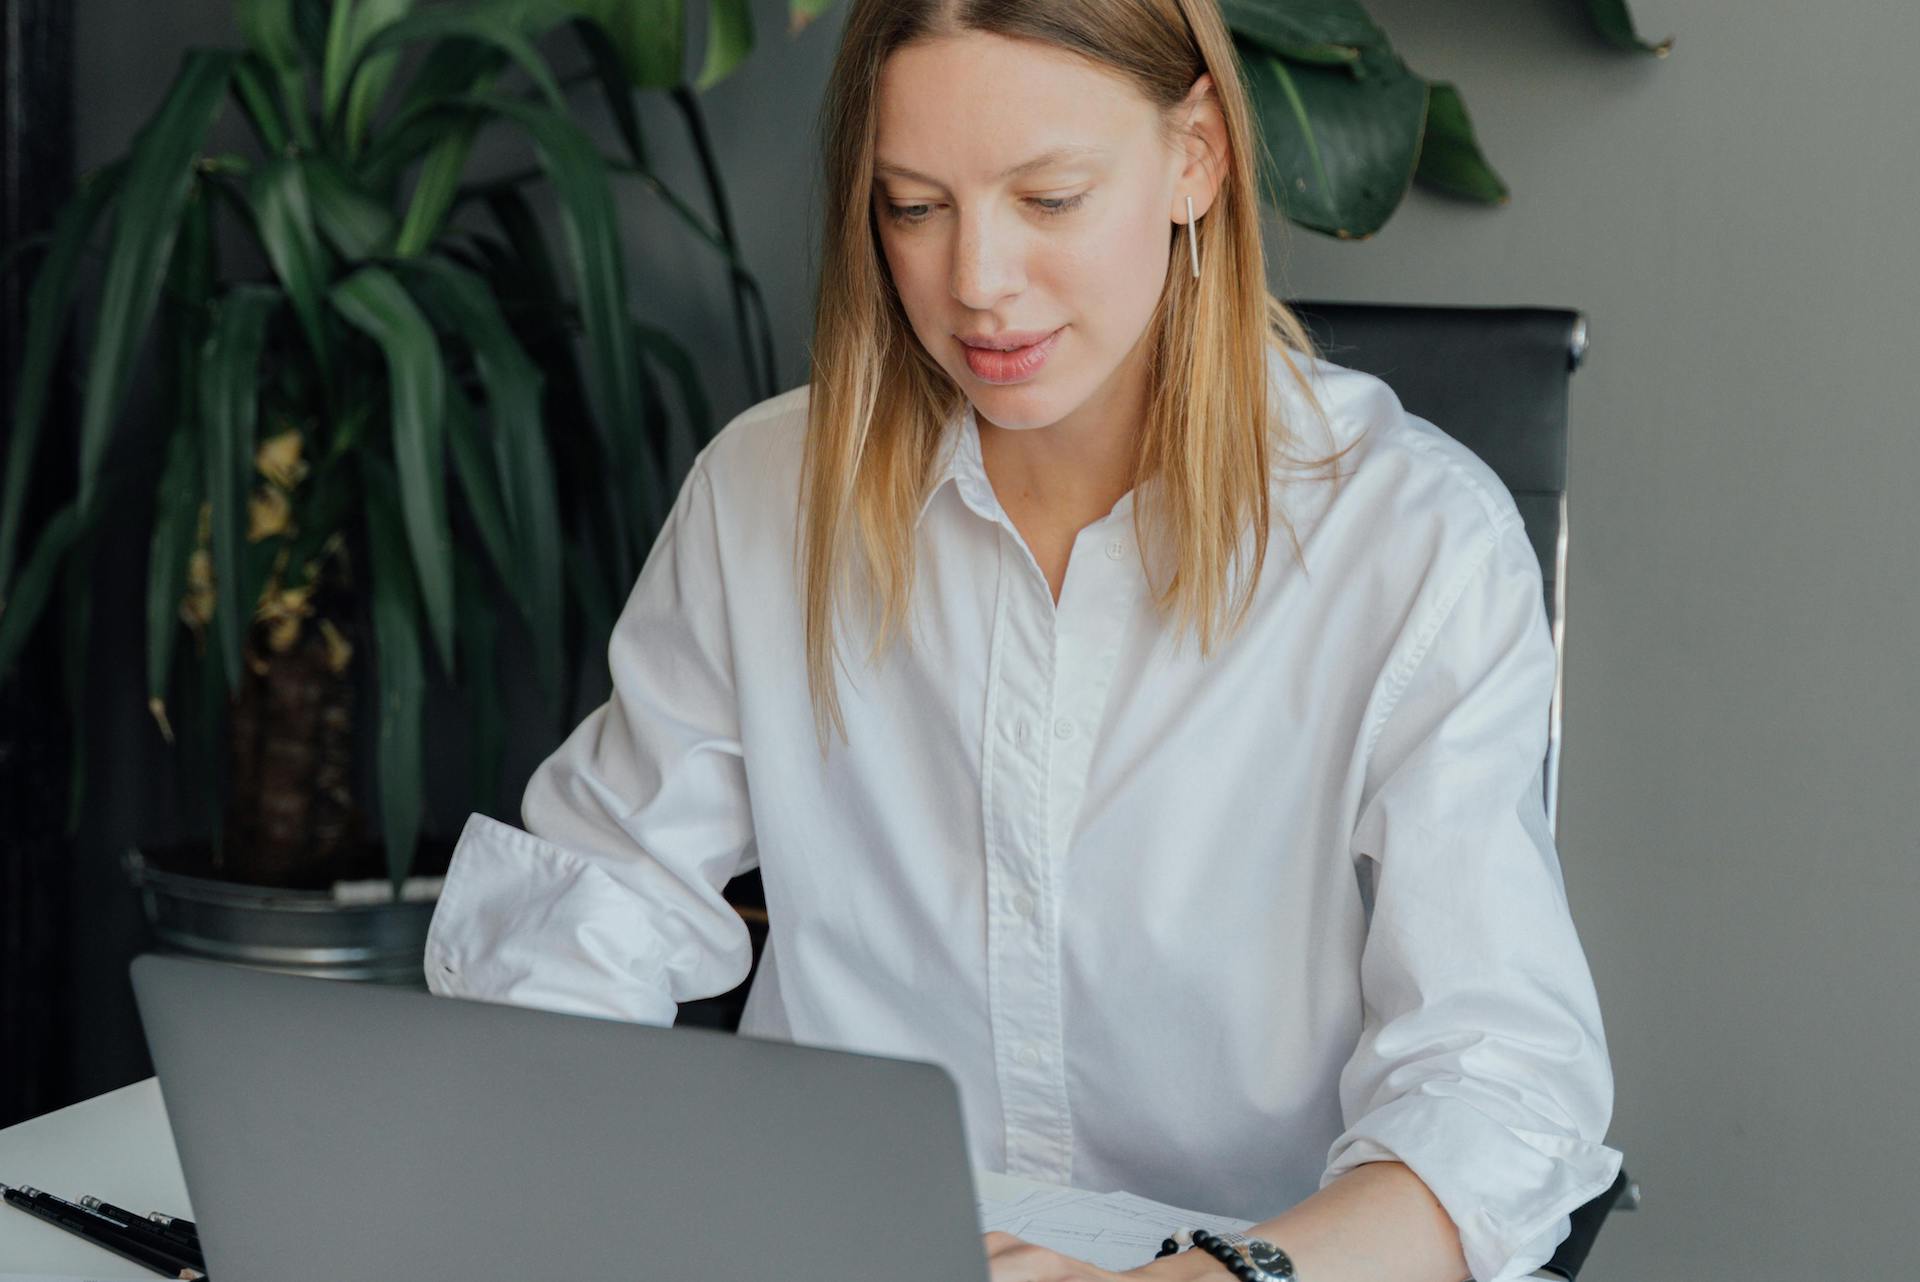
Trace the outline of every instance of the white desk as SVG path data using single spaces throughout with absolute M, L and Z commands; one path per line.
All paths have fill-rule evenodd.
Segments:
M 193 1216 L 164 1104 L 155 1078 L 150 1078 L 0 1131 L 0 1184 L 33 1186 L 73 1200 L 88 1193 L 135 1211 L 163 1210 L 189 1219 Z M 42 1273 L 58 1277 L 125 1279 L 160 1276 L 11 1206 L 0 1206 L 0 1273 Z M 980 1193 L 1003 1198 L 1024 1189 L 1050 1186 L 993 1172 L 975 1171 Z
M 0 1131 L 0 1184 L 34 1186 L 73 1200 L 88 1193 L 134 1210 L 164 1210 L 193 1218 L 157 1079 L 150 1078 Z M 57 1276 L 128 1278 L 161 1276 L 11 1206 L 0 1206 L 0 1272 L 41 1273 Z

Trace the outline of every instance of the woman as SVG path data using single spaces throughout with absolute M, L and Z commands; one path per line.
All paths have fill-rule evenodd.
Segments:
M 974 1161 L 982 1167 L 1255 1219 L 1306 1282 L 1506 1280 L 1538 1267 L 1568 1231 L 1567 1213 L 1611 1184 L 1621 1155 L 1601 1144 L 1613 1096 L 1601 1021 L 1543 813 L 1541 771 L 1555 668 L 1537 563 L 1507 490 L 1466 448 L 1403 409 L 1382 382 L 1322 361 L 1265 285 L 1251 124 L 1228 33 L 1213 0 L 853 0 L 823 111 L 826 219 L 811 382 L 740 413 L 700 456 L 613 632 L 613 693 L 530 779 L 520 829 L 475 814 L 460 840 L 428 945 L 434 991 L 668 1024 L 678 1003 L 730 990 L 749 974 L 749 936 L 720 890 L 758 864 L 771 928 L 740 1031 L 942 1063 L 959 1083 Z M 1114 1275 L 1000 1233 L 986 1238 L 994 1282 Z M 1229 1276 L 1213 1258 L 1189 1249 L 1134 1271 L 1169 1278 Z M 1265 555 L 1273 520 L 1288 534 L 1288 556 Z

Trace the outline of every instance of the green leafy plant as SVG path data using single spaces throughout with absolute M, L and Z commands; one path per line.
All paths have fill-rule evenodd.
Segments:
M 397 888 L 412 866 L 422 811 L 426 651 L 457 685 L 470 717 L 475 809 L 494 802 L 505 737 L 498 695 L 496 601 L 520 614 L 532 647 L 534 676 L 554 725 L 564 725 L 583 641 L 603 641 L 712 417 L 688 352 L 666 329 L 640 318 L 615 216 L 615 183 L 638 181 L 727 263 L 752 395 L 776 391 L 771 335 L 757 285 L 741 263 L 696 94 L 740 64 L 744 6 L 721 0 L 699 81 L 680 83 L 683 35 L 651 23 L 663 6 L 644 0 L 501 0 L 414 6 L 407 0 L 238 0 L 239 49 L 193 49 L 127 155 L 86 175 L 43 243 L 0 508 L 0 670 L 5 673 L 62 577 L 71 691 L 93 608 L 87 577 L 102 521 L 158 465 L 145 612 L 149 709 L 167 740 L 183 704 L 216 848 L 236 847 L 226 875 L 278 885 L 323 877 L 357 827 L 349 773 L 354 655 L 371 651 L 379 712 L 375 743 L 385 869 Z M 77 423 L 78 486 L 21 555 L 23 516 L 58 346 L 96 230 L 104 227 L 105 261 Z M 653 172 L 634 108 L 635 91 L 664 87 L 691 131 L 716 219 L 710 223 Z M 163 448 L 118 439 L 134 362 L 151 329 L 158 347 Z M 538 164 L 503 177 L 468 178 L 476 139 L 503 130 L 528 143 Z M 604 156 L 573 117 L 568 93 L 597 87 L 616 121 L 626 156 Z M 202 155 L 211 126 L 229 103 L 243 112 L 259 154 Z M 239 226 L 266 269 L 249 275 L 217 259 L 217 218 Z M 562 81 L 535 43 L 548 35 L 578 44 L 588 70 Z M 536 183 L 551 191 L 566 244 L 561 268 L 531 203 Z M 77 740 L 70 828 L 80 815 L 85 752 Z
M 1414 183 L 1451 196 L 1488 204 L 1506 203 L 1509 189 L 1481 152 L 1459 89 L 1450 83 L 1430 82 L 1409 68 L 1357 0 L 1221 0 L 1270 156 L 1263 177 L 1266 199 L 1299 226 L 1344 239 L 1365 238 L 1383 226 Z M 1665 57 L 1672 41 L 1646 42 L 1636 33 L 1624 0 L 1579 0 L 1598 34 L 1619 49 Z

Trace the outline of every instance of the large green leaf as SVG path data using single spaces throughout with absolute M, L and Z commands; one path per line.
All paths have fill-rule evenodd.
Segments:
M 112 430 L 120 412 L 139 347 L 155 310 L 171 250 L 194 178 L 193 161 L 227 92 L 232 53 L 194 48 L 185 55 L 182 67 L 157 114 L 136 135 L 116 215 L 93 344 L 86 371 L 80 434 L 79 501 L 83 512 L 91 511 Z
M 322 153 L 301 158 L 315 220 L 319 231 L 342 258 L 350 262 L 360 262 L 387 252 L 397 235 L 398 224 L 389 207 L 362 190 L 334 160 Z
M 1221 0 L 1221 12 L 1232 32 L 1290 60 L 1312 64 L 1349 65 L 1357 63 L 1363 50 L 1386 50 L 1386 36 L 1355 0 L 1232 0 Z
M 507 64 L 517 61 L 539 87 L 548 106 L 565 111 L 564 91 L 530 37 L 574 17 L 570 0 L 493 0 L 480 6 L 434 8 L 411 16 L 386 33 L 396 38 L 431 34 L 438 37 L 411 79 L 396 111 L 385 123 L 359 170 L 368 183 L 382 188 L 416 156 L 435 147 L 449 124 L 468 123 L 468 112 L 446 110 L 445 103 L 464 94 L 488 91 Z M 593 24 L 574 18 L 577 24 L 593 28 Z
M 221 299 L 201 360 L 203 474 L 210 507 L 216 601 L 214 622 L 229 688 L 240 688 L 245 632 L 258 602 L 244 595 L 243 551 L 254 464 L 255 429 L 261 380 L 260 359 L 269 318 L 283 296 L 275 288 L 241 283 Z
M 373 39 L 407 13 L 413 0 L 335 0 L 328 30 L 322 76 L 322 108 L 324 120 L 344 144 L 349 155 L 356 151 L 367 124 L 398 67 L 398 50 L 390 50 L 363 62 L 361 55 Z
M 382 124 L 381 134 L 389 133 L 400 122 L 416 118 L 434 105 L 459 94 L 487 88 L 511 60 L 499 46 L 471 39 L 455 38 L 438 42 L 426 53 L 410 80 L 392 116 Z
M 471 458 L 462 463 L 463 474 L 475 475 L 488 465 L 496 478 L 507 529 L 505 543 L 512 553 L 501 562 L 500 577 L 513 586 L 521 609 L 532 628 L 539 681 L 551 699 L 560 696 L 562 662 L 556 625 L 562 608 L 562 534 L 552 461 L 542 436 L 544 378 L 509 327 L 484 279 L 441 258 L 429 256 L 411 261 L 403 268 L 448 330 L 459 334 L 467 343 L 486 391 L 492 428 L 492 456 L 490 465 Z M 456 437 L 456 462 L 462 460 Z
M 422 717 L 425 695 L 425 676 L 418 630 L 420 614 L 413 566 L 404 554 L 398 483 L 385 461 L 368 449 L 357 454 L 365 490 L 379 715 L 375 735 L 379 806 L 389 877 L 396 896 L 412 865 L 421 822 L 423 791 Z
M 731 73 L 751 52 L 754 42 L 754 30 L 748 0 L 710 0 L 708 39 L 703 66 L 695 82 L 695 89 L 703 93 Z
M 68 503 L 47 522 L 26 561 L 5 610 L 0 613 L 0 677 L 8 673 L 31 633 L 31 628 L 47 601 L 65 558 L 82 532 L 83 526 L 76 503 Z
M 366 266 L 333 288 L 332 301 L 344 317 L 381 346 L 387 365 L 393 447 L 398 476 L 401 518 L 418 575 L 427 622 L 446 673 L 454 674 L 452 541 L 445 491 L 445 371 L 438 341 L 425 316 L 397 280 L 383 268 Z
M 1639 36 L 1625 0 L 1583 0 L 1584 5 L 1597 30 L 1616 47 L 1663 57 L 1670 53 L 1673 43 L 1671 36 L 1656 42 L 1650 42 Z
M 243 77 L 243 92 L 256 113 L 255 124 L 264 130 L 284 128 L 305 147 L 312 148 L 316 140 L 306 101 L 307 81 L 306 57 L 302 48 L 294 0 L 236 0 L 235 16 L 250 51 L 250 58 L 241 60 L 250 66 L 256 62 L 268 68 L 278 99 L 278 110 L 269 122 L 267 109 L 275 105 L 251 83 L 255 79 L 250 72 Z M 277 152 L 281 146 L 270 147 Z
M 496 47 L 519 64 L 552 107 L 565 110 L 564 93 L 543 56 L 529 39 L 568 18 L 569 9 L 558 3 L 517 0 L 504 4 L 497 2 L 475 7 L 435 7 L 414 12 L 391 23 L 366 43 L 358 56 L 363 61 L 421 40 L 465 40 Z
M 326 43 L 331 17 L 336 5 L 336 0 L 293 0 L 295 30 L 305 65 L 318 70 L 324 66 Z
M 122 160 L 82 176 L 78 189 L 56 217 L 50 250 L 39 269 L 28 297 L 23 353 L 14 402 L 3 496 L 0 500 L 0 617 L 11 607 L 10 589 L 18 539 L 51 379 L 73 298 L 79 261 L 100 218 L 119 193 L 128 162 Z
M 305 164 L 296 156 L 275 156 L 268 159 L 249 182 L 248 200 L 268 259 L 285 290 L 316 357 L 324 387 L 333 384 L 334 352 L 326 298 L 331 272 L 328 258 L 319 236 L 307 188 Z
M 480 124 L 477 116 L 469 116 L 431 148 L 423 164 L 395 245 L 395 257 L 410 258 L 422 253 L 439 236 L 448 211 L 452 206 Z
M 459 95 L 452 98 L 419 104 L 385 122 L 353 166 L 353 178 L 365 191 L 389 193 L 388 201 L 396 200 L 407 170 L 441 143 L 453 131 L 469 127 L 474 121 L 474 112 L 455 101 Z
M 1399 204 L 1412 180 L 1424 130 L 1429 86 L 1389 51 L 1362 50 L 1355 75 L 1341 68 L 1290 63 L 1259 48 L 1242 45 L 1239 53 L 1265 142 L 1261 165 L 1262 184 L 1268 200 L 1298 224 L 1344 239 L 1366 237 L 1379 229 Z
M 577 18 L 570 27 L 588 54 L 589 66 L 634 164 L 644 169 L 648 166 L 647 151 L 634 102 L 634 90 L 621 56 L 602 24 L 589 18 Z
M 523 314 L 545 322 L 548 336 L 558 336 L 568 332 L 563 320 L 568 309 L 560 284 L 560 278 L 539 219 L 522 193 L 510 187 L 494 189 L 486 194 L 488 209 L 500 227 L 517 260 L 526 299 L 531 305 Z
M 458 386 L 449 386 L 447 404 L 447 436 L 455 470 L 468 503 L 468 510 L 486 552 L 503 582 L 515 584 L 517 567 L 499 480 L 490 463 L 491 453 L 484 438 L 484 429 L 472 404 Z M 456 558 L 456 572 L 466 558 Z
M 250 53 L 232 63 L 232 84 L 246 117 L 253 127 L 263 149 L 270 154 L 279 154 L 289 147 L 288 125 L 277 97 L 276 79 L 271 69 L 256 54 Z
M 686 21 L 684 0 L 574 0 L 574 7 L 586 17 L 602 25 L 613 47 L 618 50 L 629 81 L 639 89 L 666 89 L 683 82 L 686 51 Z
M 633 364 L 624 249 L 606 165 L 592 141 L 568 117 L 525 102 L 491 94 L 468 96 L 460 101 L 510 117 L 522 126 L 531 138 L 541 164 L 554 183 L 587 338 L 590 389 L 595 419 L 605 427 L 624 495 L 650 529 L 661 518 L 641 456 L 628 439 L 635 425 L 645 421 L 639 374 Z
M 587 529 L 592 544 L 606 550 L 604 592 L 623 593 L 631 586 L 638 562 L 633 549 L 639 540 L 628 536 L 638 517 L 621 498 L 607 450 L 595 430 L 575 430 L 571 425 L 592 423 L 592 408 L 571 332 L 556 321 L 569 313 L 541 224 L 521 192 L 509 187 L 488 192 L 487 205 L 513 247 L 516 269 L 503 295 L 516 299 L 523 345 L 547 377 L 549 410 L 544 429 L 560 492 L 568 496 L 573 529 Z M 567 690 L 574 689 L 572 650 L 568 650 Z
M 1464 104 L 1454 85 L 1435 81 L 1430 87 L 1429 107 L 1416 179 L 1424 185 L 1456 197 L 1486 203 L 1505 203 L 1509 198 L 1508 188 L 1482 154 Z
M 298 71 L 303 64 L 292 0 L 235 0 L 236 23 L 250 49 L 277 70 Z

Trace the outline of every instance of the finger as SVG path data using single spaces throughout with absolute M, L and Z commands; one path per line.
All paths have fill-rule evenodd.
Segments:
M 990 1282 L 1077 1282 L 1081 1279 L 1104 1278 L 1104 1274 L 1098 1269 L 1048 1248 L 1025 1241 L 1009 1234 L 1000 1233 L 985 1235 L 994 1240 L 988 1243 Z
M 1042 1251 L 1046 1249 L 1010 1233 L 995 1230 L 983 1233 L 983 1244 L 990 1257 L 1010 1251 L 1025 1248 L 1036 1251 Z
M 1020 1282 L 1040 1275 L 1033 1270 L 1041 1256 L 1053 1254 L 1044 1248 L 1003 1231 L 991 1231 L 983 1235 L 983 1241 L 994 1282 Z

